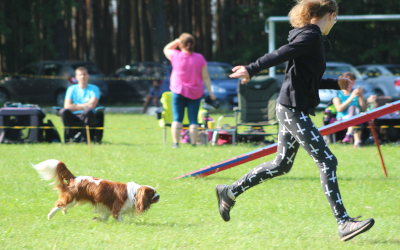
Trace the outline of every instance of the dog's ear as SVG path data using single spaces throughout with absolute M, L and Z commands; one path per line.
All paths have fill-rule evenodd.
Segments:
M 152 202 L 152 197 L 154 196 L 155 190 L 149 187 L 145 186 L 141 186 L 137 191 L 136 195 L 135 196 L 136 199 L 135 204 L 135 208 L 137 213 L 140 214 L 144 212 L 149 209 Z

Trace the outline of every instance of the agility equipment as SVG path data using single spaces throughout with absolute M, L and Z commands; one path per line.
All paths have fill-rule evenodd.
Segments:
M 271 145 L 240 155 L 215 164 L 210 165 L 200 169 L 175 177 L 174 179 L 189 177 L 202 177 L 217 173 L 222 171 L 236 166 L 262 157 L 276 152 L 277 148 L 277 143 Z M 357 125 L 365 122 L 370 121 L 381 116 L 400 110 L 400 100 L 395 102 L 384 105 L 380 107 L 355 116 L 347 120 L 330 124 L 319 129 L 321 135 L 328 135 L 340 131 L 349 127 Z M 385 177 L 387 177 L 386 169 L 385 168 L 376 135 L 375 133 L 374 136 L 375 142 L 378 148 Z

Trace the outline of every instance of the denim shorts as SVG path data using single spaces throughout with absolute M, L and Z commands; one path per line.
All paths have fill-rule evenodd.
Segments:
M 188 116 L 190 125 L 198 125 L 198 113 L 200 105 L 200 102 L 201 98 L 197 99 L 194 100 L 175 93 L 172 93 L 172 103 L 173 121 L 182 123 L 182 122 L 184 118 L 185 111 L 185 107 L 187 107 L 188 112 Z

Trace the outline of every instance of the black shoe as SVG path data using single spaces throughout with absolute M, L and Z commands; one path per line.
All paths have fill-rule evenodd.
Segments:
M 83 137 L 81 132 L 79 132 L 73 137 L 72 142 L 76 143 L 80 143 L 81 142 Z
M 217 185 L 216 188 L 216 193 L 218 201 L 219 211 L 222 218 L 226 222 L 230 220 L 230 216 L 229 213 L 235 203 L 235 201 L 228 197 L 227 190 L 228 192 L 228 185 Z
M 172 148 L 180 148 L 179 144 L 177 143 L 173 143 Z
M 338 231 L 341 241 L 347 241 L 362 233 L 363 233 L 370 229 L 374 224 L 374 219 L 371 218 L 363 221 L 357 221 L 355 220 L 361 217 L 361 216 L 355 218 L 351 218 L 340 225 Z

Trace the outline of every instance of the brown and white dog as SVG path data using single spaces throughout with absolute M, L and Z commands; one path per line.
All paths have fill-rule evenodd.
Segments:
M 85 176 L 75 176 L 69 171 L 64 163 L 60 161 L 52 159 L 40 163 L 36 165 L 31 164 L 45 180 L 58 179 L 52 184 L 56 184 L 54 188 L 60 190 L 59 199 L 56 201 L 55 206 L 48 215 L 48 219 L 52 218 L 56 212 L 62 209 L 64 216 L 68 210 L 77 204 L 91 203 L 95 208 L 95 212 L 100 213 L 103 217 L 93 219 L 107 220 L 111 214 L 117 221 L 123 222 L 122 214 L 135 212 L 139 214 L 149 209 L 151 204 L 159 202 L 160 197 L 153 187 L 139 185 L 134 182 L 128 182 L 127 184 L 109 181 L 93 177 Z

